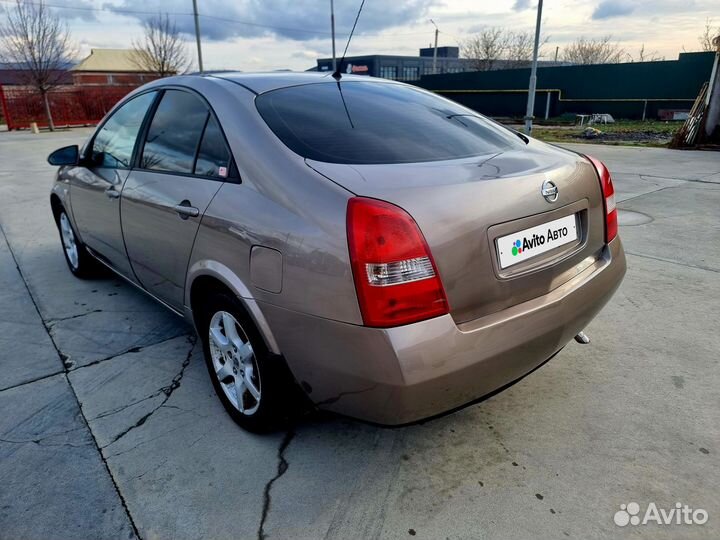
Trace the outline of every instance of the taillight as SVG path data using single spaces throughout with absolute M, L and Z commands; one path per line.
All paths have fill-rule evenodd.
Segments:
M 586 156 L 594 165 L 600 179 L 601 186 L 604 200 L 605 220 L 606 225 L 605 232 L 605 240 L 607 244 L 616 237 L 618 229 L 618 222 L 614 188 L 609 170 L 600 160 L 590 156 Z
M 397 206 L 380 200 L 358 197 L 349 199 L 347 211 L 347 231 L 350 257 L 359 304 L 365 326 L 390 327 L 411 323 L 445 314 L 449 311 L 447 299 L 428 246 L 417 224 L 409 214 Z

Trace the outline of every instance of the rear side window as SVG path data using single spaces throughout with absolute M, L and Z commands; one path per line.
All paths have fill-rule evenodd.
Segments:
M 452 102 L 414 88 L 397 84 L 350 81 L 337 84 L 322 83 L 283 88 L 260 95 L 255 100 L 259 113 L 271 129 L 285 145 L 301 156 L 318 161 L 352 164 L 386 164 L 433 161 L 471 157 L 524 146 L 521 140 L 509 131 Z
M 97 166 L 111 168 L 129 168 L 135 143 L 141 126 L 148 109 L 155 98 L 157 92 L 148 92 L 132 99 L 117 109 L 98 131 L 94 139 L 92 147 L 92 160 Z
M 227 177 L 230 165 L 230 153 L 219 125 L 214 116 L 210 115 L 206 126 L 198 153 L 195 169 L 195 174 L 204 176 L 217 177 Z
M 191 93 L 167 89 L 162 98 L 149 127 L 141 158 L 141 167 L 145 169 L 160 171 L 184 173 L 192 173 L 198 144 L 209 113 L 207 108 L 201 100 Z

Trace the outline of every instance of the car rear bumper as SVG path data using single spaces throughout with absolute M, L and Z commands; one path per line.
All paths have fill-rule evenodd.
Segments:
M 305 315 L 266 304 L 261 307 L 276 335 L 280 348 L 295 376 L 318 407 L 381 424 L 397 425 L 439 414 L 471 402 L 500 388 L 532 371 L 558 351 L 592 320 L 609 299 L 622 281 L 627 266 L 619 236 L 605 247 L 599 257 L 588 261 L 575 277 L 543 296 L 458 326 L 450 315 L 392 329 L 374 329 Z

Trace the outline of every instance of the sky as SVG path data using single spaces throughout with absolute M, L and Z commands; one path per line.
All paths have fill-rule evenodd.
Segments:
M 313 66 L 317 58 L 331 56 L 329 0 L 198 0 L 205 69 L 235 69 L 245 71 L 262 71 L 280 69 L 304 70 Z M 719 0 L 545 0 L 543 10 L 543 34 L 549 40 L 542 52 L 543 58 L 552 59 L 556 50 L 580 37 L 601 37 L 609 34 L 634 57 L 644 43 L 646 51 L 669 60 L 676 59 L 679 52 L 699 50 L 698 38 L 708 19 L 715 17 L 714 24 L 720 26 Z M 486 27 L 502 27 L 518 31 L 534 32 L 537 0 L 366 0 L 347 55 L 376 54 L 417 55 L 418 48 L 429 46 L 434 37 L 433 19 L 440 30 L 439 45 L 454 45 Z M 91 48 L 125 48 L 142 36 L 142 21 L 156 13 L 169 13 L 188 40 L 188 53 L 196 57 L 191 0 L 44 0 L 66 20 L 82 57 L 88 55 Z M 341 56 L 361 0 L 335 0 L 338 56 Z M 0 5 L 8 7 L 8 0 L 0 0 Z

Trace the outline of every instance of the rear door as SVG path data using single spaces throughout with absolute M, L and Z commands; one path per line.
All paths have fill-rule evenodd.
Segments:
M 71 203 L 75 222 L 83 242 L 104 260 L 119 272 L 132 279 L 132 273 L 126 254 L 122 236 L 120 220 L 120 196 L 124 182 L 129 174 L 134 148 L 145 117 L 158 92 L 148 92 L 133 98 L 114 111 L 97 132 L 85 151 L 83 166 L 74 168 L 68 176 L 71 180 Z
M 122 195 L 122 225 L 127 251 L 133 270 L 143 286 L 154 295 L 176 309 L 182 309 L 187 265 L 202 215 L 224 181 L 233 176 L 229 150 L 218 122 L 205 101 L 196 94 L 186 90 L 170 89 L 164 91 L 148 127 L 138 158 L 137 166 L 128 177 Z

